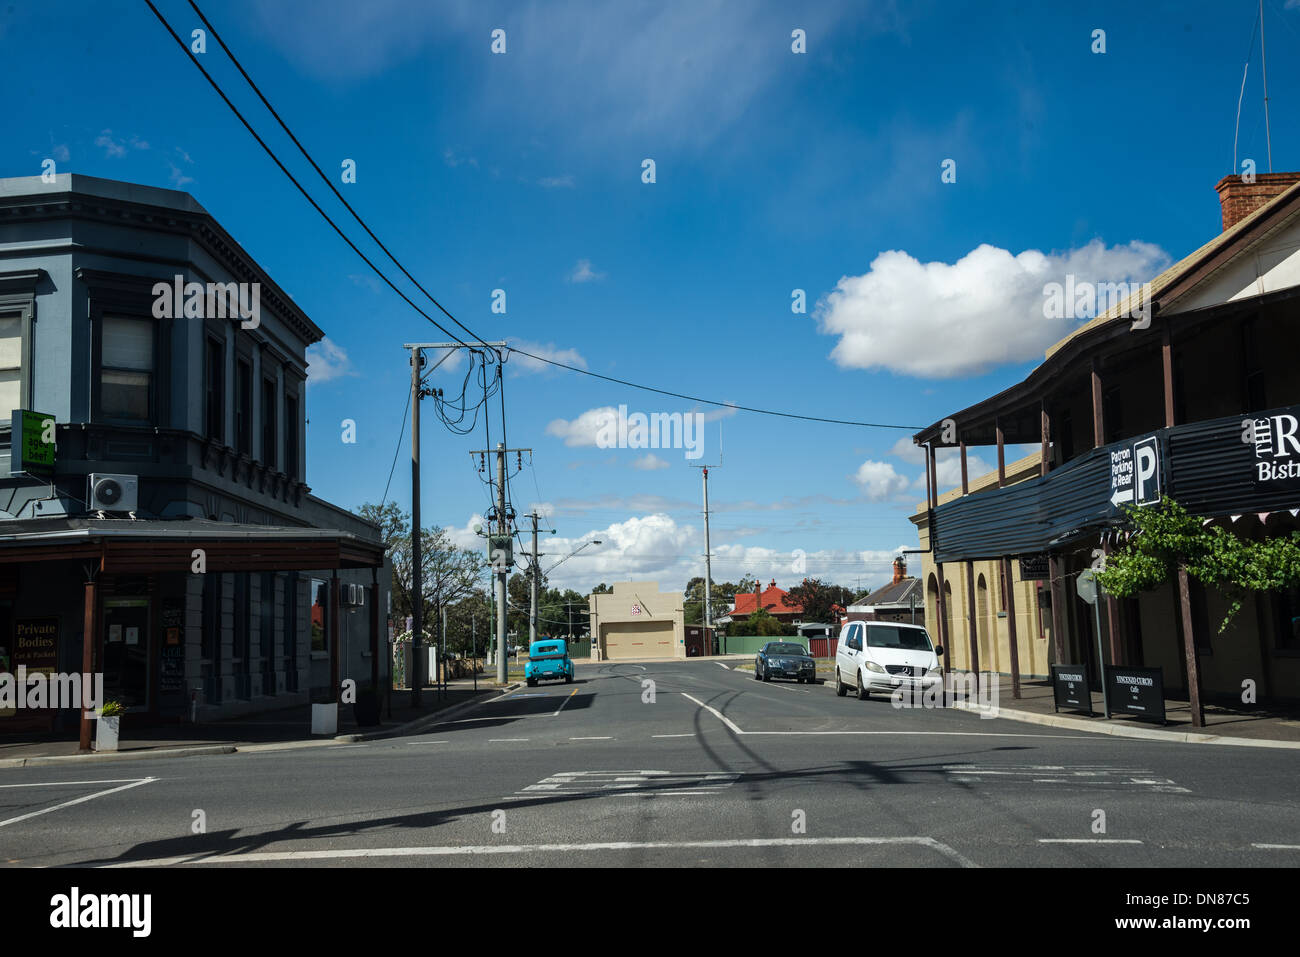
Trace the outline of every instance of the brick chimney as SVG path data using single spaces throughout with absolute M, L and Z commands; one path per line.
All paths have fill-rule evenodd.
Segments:
M 897 556 L 893 563 L 893 580 L 891 584 L 896 584 L 906 578 L 907 568 L 905 560 L 902 556 Z
M 1241 175 L 1233 175 L 1223 178 L 1215 187 L 1221 200 L 1223 230 L 1227 230 L 1259 208 L 1300 181 L 1300 172 L 1256 174 L 1252 183 L 1243 182 Z

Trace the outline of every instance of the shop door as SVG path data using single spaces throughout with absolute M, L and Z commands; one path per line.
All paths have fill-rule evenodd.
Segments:
M 146 598 L 115 598 L 105 600 L 103 639 L 104 700 L 119 700 L 129 711 L 148 711 L 150 704 L 150 664 L 148 652 L 150 645 L 150 601 Z

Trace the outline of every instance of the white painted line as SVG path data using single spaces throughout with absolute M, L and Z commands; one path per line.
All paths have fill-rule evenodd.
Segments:
M 0 785 L 0 788 L 10 788 L 50 786 L 54 787 L 65 786 L 81 786 L 97 784 L 140 782 L 139 778 L 129 779 L 105 779 L 89 781 L 43 782 L 16 784 L 8 784 Z
M 1087 735 L 1049 735 L 999 732 L 908 731 L 742 731 L 738 733 L 750 736 L 768 735 L 803 736 L 847 735 L 870 736 L 963 736 L 1005 738 L 1064 739 L 1087 740 Z
M 104 796 L 126 790 L 155 781 L 158 778 L 148 777 L 143 779 L 138 779 L 133 782 L 78 798 L 47 808 L 2 821 L 0 821 L 0 827 L 19 822 L 61 809 L 79 804 Z
M 583 737 L 570 737 L 569 740 L 574 741 L 608 740 L 613 740 L 612 736 L 585 736 Z
M 489 743 L 508 742 L 526 742 L 531 739 L 517 738 L 510 738 L 508 739 L 489 739 Z
M 1143 844 L 1143 841 L 1135 839 L 1038 839 L 1038 843 L 1051 844 Z
M 681 734 L 660 734 L 652 735 L 652 738 L 672 738 L 695 737 L 695 733 L 683 733 Z
M 562 700 L 560 705 L 552 715 L 553 716 L 558 716 L 568 702 L 578 693 L 578 689 L 574 688 L 570 695 L 566 697 Z
M 437 740 L 435 741 L 407 741 L 406 744 L 411 745 L 433 745 L 450 743 L 446 740 Z
M 713 662 L 726 670 L 732 670 L 729 666 L 721 662 L 717 662 Z
M 200 864 L 324 860 L 356 858 L 419 857 L 646 850 L 717 849 L 816 846 L 916 846 L 934 850 L 963 867 L 974 868 L 976 864 L 947 845 L 928 837 L 857 837 L 829 838 L 797 837 L 667 842 L 615 842 L 580 844 L 492 845 L 403 847 L 249 852 L 211 856 L 195 855 L 130 861 L 105 866 L 112 868 L 174 865 L 192 863 Z
M 367 745 L 363 743 L 356 744 L 350 744 L 333 746 L 328 749 L 332 750 L 336 750 L 351 749 L 367 747 Z
M 1252 843 L 1252 847 L 1259 849 L 1290 850 L 1300 850 L 1300 845 L 1285 844 Z
M 695 703 L 700 707 L 710 712 L 725 724 L 733 733 L 740 734 L 745 734 L 737 725 L 714 708 L 702 702 L 690 695 L 682 692 L 683 696 Z

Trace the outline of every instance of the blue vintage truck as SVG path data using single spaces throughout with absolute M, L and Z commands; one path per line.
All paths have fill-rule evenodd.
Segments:
M 567 683 L 572 683 L 574 675 L 574 666 L 568 655 L 566 641 L 561 639 L 546 639 L 531 643 L 529 649 L 529 660 L 525 668 L 525 677 L 528 686 L 536 686 L 540 680 L 562 679 Z

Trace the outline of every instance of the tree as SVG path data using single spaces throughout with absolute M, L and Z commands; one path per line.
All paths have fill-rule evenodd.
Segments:
M 1300 584 L 1300 532 L 1253 541 L 1241 538 L 1223 527 L 1207 525 L 1208 520 L 1188 513 L 1181 505 L 1166 496 L 1157 507 L 1125 506 L 1125 521 L 1134 531 L 1127 543 L 1107 558 L 1096 578 L 1104 591 L 1123 599 L 1161 586 L 1184 564 L 1189 577 L 1221 591 L 1228 600 L 1228 609 L 1217 631 L 1223 632 L 1251 593 L 1281 590 Z
M 422 611 L 426 640 L 437 640 L 441 626 L 441 608 L 453 605 L 482 587 L 487 563 L 485 557 L 455 545 L 444 528 L 436 526 L 421 531 Z M 392 568 L 391 591 L 393 614 L 402 618 L 413 614 L 413 558 L 411 546 L 411 516 L 391 501 L 382 508 L 368 503 L 361 506 L 358 514 L 379 526 Z
M 854 599 L 854 593 L 845 586 L 825 583 L 815 578 L 805 578 L 799 585 L 791 589 L 783 598 L 783 604 L 789 607 L 803 606 L 802 617 L 805 622 L 814 622 L 834 623 L 839 620 L 835 608 L 846 609 Z

